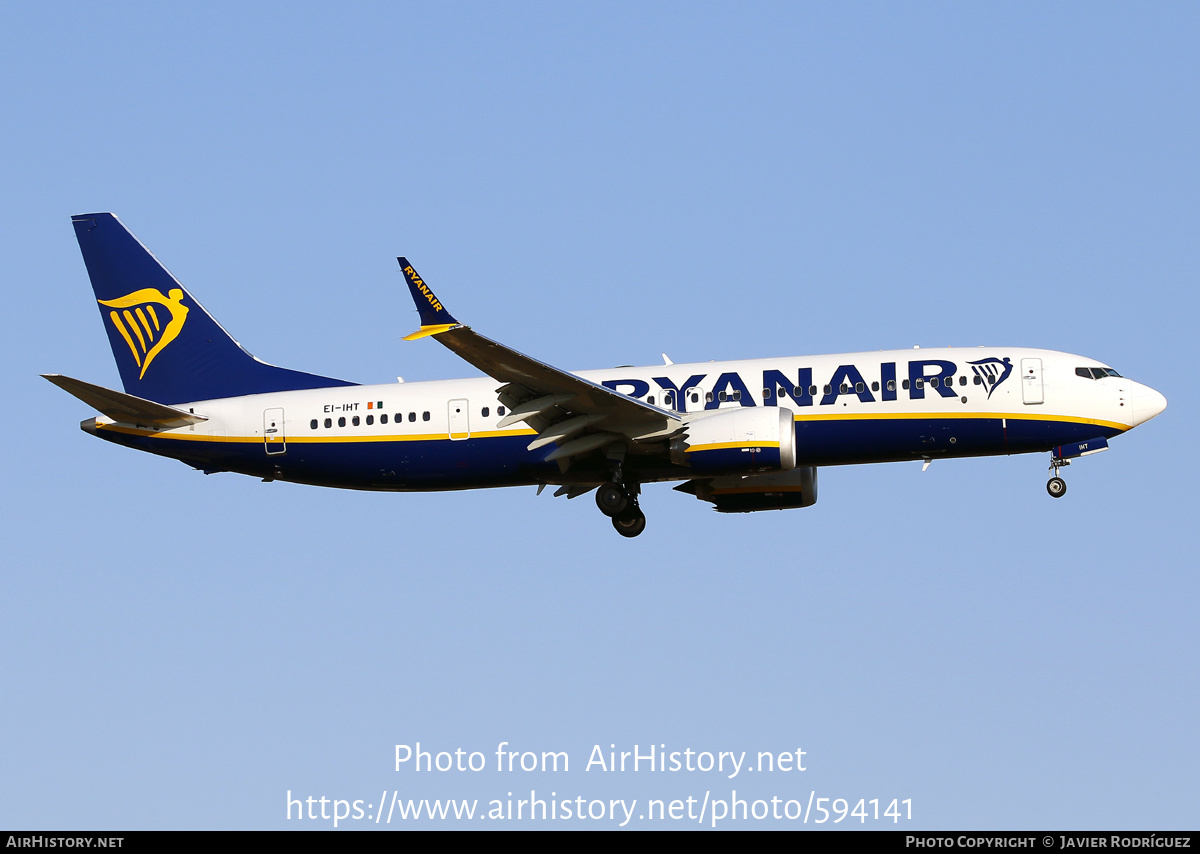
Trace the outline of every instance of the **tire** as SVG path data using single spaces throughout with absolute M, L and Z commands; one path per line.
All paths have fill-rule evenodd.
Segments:
M 596 493 L 596 503 L 601 512 L 610 517 L 614 518 L 625 511 L 629 505 L 629 497 L 620 487 L 613 483 L 601 484 Z
M 636 506 L 628 509 L 620 515 L 613 517 L 612 522 L 614 529 L 624 537 L 629 538 L 637 537 L 645 530 L 646 517 Z
M 1064 480 L 1058 477 L 1052 477 L 1048 482 L 1046 488 L 1050 496 L 1056 498 L 1061 498 L 1067 492 L 1067 486 Z

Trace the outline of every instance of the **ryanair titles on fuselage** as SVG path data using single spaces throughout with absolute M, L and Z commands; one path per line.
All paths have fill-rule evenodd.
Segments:
M 960 373 L 956 362 L 937 358 L 913 359 L 898 373 L 898 361 L 880 362 L 877 380 L 868 381 L 856 364 L 840 364 L 824 382 L 815 385 L 813 367 L 800 367 L 793 375 L 774 368 L 764 368 L 756 391 L 738 371 L 722 371 L 711 383 L 705 382 L 711 374 L 695 374 L 680 383 L 666 376 L 650 378 L 664 394 L 664 403 L 681 412 L 718 408 L 724 403 L 736 402 L 744 406 L 755 406 L 760 393 L 764 405 L 776 405 L 787 398 L 800 407 L 834 405 L 842 395 L 855 396 L 860 402 L 895 401 L 902 392 L 910 399 L 925 399 L 928 389 L 945 398 L 957 398 L 973 386 L 986 392 L 988 397 L 1012 374 L 1012 358 L 989 357 L 967 362 L 971 369 L 972 379 Z M 651 393 L 651 384 L 642 378 L 602 380 L 603 386 L 636 398 L 643 398 Z M 756 371 L 753 380 L 760 378 Z

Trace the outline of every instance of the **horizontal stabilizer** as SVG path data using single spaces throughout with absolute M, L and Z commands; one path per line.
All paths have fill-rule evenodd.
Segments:
M 169 429 L 207 421 L 205 417 L 58 374 L 44 374 L 44 378 L 91 406 L 114 421 Z

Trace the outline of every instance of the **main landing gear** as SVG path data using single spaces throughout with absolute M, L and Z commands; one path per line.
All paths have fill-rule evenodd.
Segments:
M 614 529 L 623 536 L 629 538 L 636 537 L 644 531 L 646 524 L 646 518 L 638 505 L 637 496 L 640 490 L 637 483 L 610 482 L 601 485 L 596 491 L 596 502 L 600 511 L 611 518 Z
M 1052 455 L 1050 469 L 1052 475 L 1048 481 L 1046 487 L 1048 494 L 1054 498 L 1060 498 L 1066 494 L 1067 489 L 1067 485 L 1064 479 L 1059 476 L 1059 469 L 1070 464 L 1069 460 L 1059 458 Z

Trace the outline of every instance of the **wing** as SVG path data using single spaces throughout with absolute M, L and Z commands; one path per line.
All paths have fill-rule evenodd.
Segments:
M 648 404 L 532 358 L 480 335 L 453 318 L 405 258 L 397 258 L 420 315 L 421 328 L 404 339 L 412 340 L 429 335 L 492 378 L 505 384 L 498 389 L 500 401 L 512 410 L 498 424 L 502 428 L 523 421 L 539 433 L 529 446 L 530 451 L 556 442 L 559 446 L 545 458 L 558 461 L 564 472 L 571 459 L 618 442 L 660 442 L 683 426 L 678 414 Z

